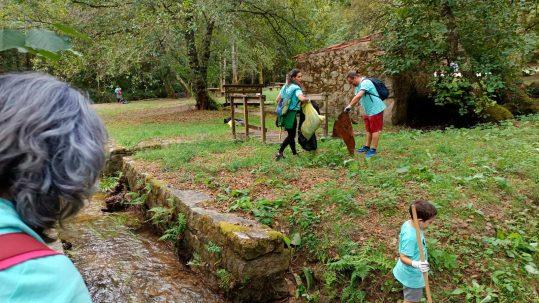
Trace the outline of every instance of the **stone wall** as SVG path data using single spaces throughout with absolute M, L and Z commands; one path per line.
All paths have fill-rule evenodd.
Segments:
M 405 104 L 397 104 L 393 88 L 395 87 L 394 83 L 396 79 L 386 77 L 380 74 L 379 69 L 376 65 L 376 57 L 380 55 L 380 51 L 371 46 L 371 36 L 360 39 L 349 41 L 312 52 L 303 54 L 296 56 L 296 67 L 302 71 L 303 77 L 303 82 L 307 94 L 327 93 L 329 97 L 329 112 L 332 117 L 336 117 L 350 101 L 353 96 L 354 87 L 350 86 L 346 80 L 346 75 L 351 71 L 358 71 L 372 77 L 377 77 L 383 80 L 390 91 L 390 96 L 385 102 L 388 107 L 384 114 L 384 119 L 387 123 L 394 124 L 401 123 L 404 118 L 405 112 Z
M 203 193 L 189 190 L 177 190 L 147 174 L 141 168 L 137 168 L 134 161 L 128 157 L 120 157 L 126 153 L 123 149 L 111 153 L 109 170 L 117 169 L 121 163 L 121 170 L 126 178 L 130 190 L 146 196 L 143 212 L 154 207 L 170 208 L 174 204 L 174 213 L 169 222 L 162 222 L 162 226 L 155 226 L 160 231 L 174 223 L 180 212 L 186 217 L 186 229 L 176 244 L 180 258 L 186 262 L 191 260 L 191 268 L 200 273 L 207 284 L 211 287 L 223 291 L 232 302 L 267 302 L 283 298 L 289 295 L 285 277 L 290 261 L 290 250 L 285 246 L 283 234 L 260 224 L 255 221 L 242 218 L 230 213 L 222 213 L 203 206 L 211 197 Z M 211 245 L 215 249 L 208 249 Z

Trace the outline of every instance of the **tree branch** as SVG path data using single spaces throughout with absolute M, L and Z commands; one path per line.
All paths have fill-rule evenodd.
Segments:
M 93 8 L 114 8 L 132 4 L 134 2 L 126 2 L 119 4 L 98 4 L 90 3 L 85 1 L 77 0 L 71 0 L 72 3 L 77 4 L 84 5 Z

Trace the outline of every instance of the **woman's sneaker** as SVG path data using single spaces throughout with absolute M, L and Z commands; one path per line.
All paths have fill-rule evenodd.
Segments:
M 366 153 L 365 157 L 368 158 L 370 158 L 376 155 L 377 151 L 376 153 L 376 149 L 371 149 L 373 148 L 369 149 Z
M 275 156 L 275 160 L 278 161 L 284 158 L 284 155 L 280 153 L 277 153 Z
M 363 146 L 363 147 L 357 150 L 357 153 L 361 154 L 362 153 L 367 153 L 370 149 L 369 147 L 365 146 Z

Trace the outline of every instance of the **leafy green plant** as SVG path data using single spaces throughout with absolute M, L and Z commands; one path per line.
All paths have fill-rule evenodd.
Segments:
M 169 221 L 173 214 L 174 210 L 173 208 L 168 208 L 157 206 L 159 207 L 154 207 L 148 210 L 151 214 L 150 221 L 155 225 L 159 225 L 167 223 Z
M 435 240 L 428 240 L 428 247 L 429 261 L 432 265 L 432 268 L 438 271 L 451 270 L 458 268 L 457 260 L 457 256 L 448 252 L 444 249 L 439 247 L 439 242 Z
M 194 252 L 192 257 L 191 259 L 187 264 L 188 266 L 195 267 L 199 267 L 203 265 L 203 263 L 200 256 L 197 252 Z
M 178 213 L 175 223 L 164 232 L 163 236 L 160 237 L 160 240 L 165 241 L 176 241 L 180 236 L 185 231 L 187 223 L 186 219 L 183 213 Z
M 498 230 L 496 238 L 490 237 L 483 238 L 485 242 L 490 245 L 490 250 L 500 250 L 504 252 L 509 258 L 513 258 L 527 263 L 534 261 L 532 255 L 537 252 L 537 247 L 528 243 L 524 237 L 520 233 L 513 232 L 507 235 L 502 231 Z
M 498 295 L 495 290 L 489 287 L 479 284 L 476 280 L 472 280 L 471 286 L 470 283 L 464 287 L 458 288 L 451 292 L 451 295 L 460 296 L 464 295 L 466 302 L 483 303 L 496 302 Z
M 510 270 L 509 268 L 506 270 L 499 270 L 492 273 L 491 277 L 492 281 L 503 294 L 507 297 L 515 297 L 516 292 L 524 293 L 524 287 L 522 284 Z
M 214 243 L 215 242 L 210 241 L 209 242 L 205 244 L 205 250 L 209 252 L 216 255 L 220 255 L 221 253 L 221 247 Z
M 228 209 L 229 211 L 233 211 L 240 210 L 248 212 L 253 208 L 253 204 L 250 198 L 251 197 L 245 196 L 236 200 L 230 205 Z
M 108 192 L 112 190 L 117 187 L 121 178 L 122 178 L 123 174 L 122 172 L 117 172 L 116 174 L 109 176 L 104 177 L 100 179 L 99 186 L 100 191 L 103 192 Z
M 232 286 L 233 281 L 233 277 L 231 273 L 230 273 L 225 269 L 218 269 L 216 272 L 216 276 L 218 280 L 218 284 L 221 289 L 226 290 L 224 291 L 229 290 Z
M 128 192 L 127 194 L 130 198 L 127 202 L 126 204 L 133 206 L 140 206 L 145 204 L 147 200 L 148 194 L 152 191 L 152 187 L 150 183 L 146 183 L 142 189 L 141 192 Z M 139 184 L 144 184 L 142 180 L 137 181 L 137 187 L 140 187 Z
M 365 302 L 366 294 L 364 290 L 360 287 L 361 282 L 365 281 L 371 272 L 376 271 L 383 273 L 389 272 L 394 265 L 393 260 L 388 260 L 384 254 L 379 250 L 375 250 L 368 244 L 363 246 L 357 252 L 353 247 L 350 251 L 355 253 L 345 255 L 338 259 L 327 263 L 327 267 L 328 271 L 323 275 L 326 277 L 326 286 L 335 284 L 341 281 L 347 281 L 343 289 L 340 297 L 342 302 Z M 351 247 L 353 245 L 347 245 Z
M 319 298 L 318 292 L 311 292 L 314 286 L 314 276 L 312 271 L 310 268 L 304 267 L 302 271 L 302 275 L 294 274 L 297 286 L 296 291 L 296 295 L 295 293 L 296 298 L 302 298 L 308 302 L 317 302 Z M 304 278 L 305 284 L 303 281 Z
M 265 199 L 261 199 L 256 201 L 255 206 L 252 210 L 254 216 L 255 216 L 256 220 L 263 224 L 270 226 L 272 225 L 277 210 L 282 206 L 284 202 L 282 199 L 272 200 Z
M 147 197 L 147 195 L 145 194 L 141 194 L 137 192 L 129 192 L 126 194 L 129 198 L 128 201 L 125 203 L 132 206 L 137 206 L 144 205 L 146 201 Z

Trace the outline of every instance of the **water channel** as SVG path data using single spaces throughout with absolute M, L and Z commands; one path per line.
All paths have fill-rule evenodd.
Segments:
M 207 302 L 224 302 L 223 298 L 206 287 L 198 276 L 178 260 L 171 245 L 161 241 L 142 220 L 140 215 L 134 210 L 112 213 L 105 213 L 100 210 L 104 207 L 104 194 L 97 194 L 93 199 L 75 218 L 68 220 L 58 234 L 68 249 L 66 251 L 81 273 L 88 287 L 94 302 L 98 303 L 103 302 L 109 303 L 170 302 L 192 303 Z

